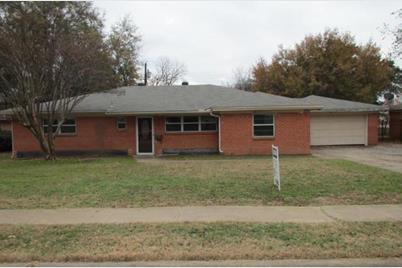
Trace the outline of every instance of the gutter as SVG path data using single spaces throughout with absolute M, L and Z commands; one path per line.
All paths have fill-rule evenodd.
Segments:
M 209 112 L 205 110 L 187 110 L 189 111 L 181 110 L 176 110 L 174 111 L 154 111 L 128 112 L 104 112 L 105 115 L 111 115 L 109 116 L 118 115 L 166 115 L 185 114 L 191 115 L 194 114 L 204 114 Z
M 294 106 L 265 106 L 233 107 L 211 107 L 207 109 L 191 110 L 154 111 L 137 111 L 117 112 L 107 111 L 103 113 L 106 115 L 157 115 L 162 114 L 166 115 L 173 114 L 200 114 L 214 110 L 214 112 L 228 112 L 251 111 L 276 111 L 299 110 L 320 110 L 324 107 L 320 106 L 304 106 L 296 105 Z
M 320 110 L 324 107 L 323 106 L 319 106 L 313 105 L 315 106 L 307 105 L 308 106 L 302 105 L 297 105 L 293 106 L 268 106 L 270 107 L 264 106 L 257 106 L 251 107 L 253 106 L 245 107 L 213 107 L 214 111 L 230 112 L 243 111 L 273 111 L 294 110 Z
M 213 112 L 212 108 L 208 108 L 207 111 L 208 111 L 210 116 L 217 118 L 218 118 L 218 149 L 220 154 L 224 153 L 223 152 L 222 148 L 221 147 L 221 117 L 218 115 L 213 113 Z

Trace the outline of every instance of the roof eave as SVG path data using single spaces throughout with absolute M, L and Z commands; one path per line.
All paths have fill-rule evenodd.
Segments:
M 319 113 L 350 113 L 357 112 L 355 113 L 362 112 L 368 113 L 371 112 L 382 112 L 387 110 L 385 109 L 325 109 L 325 108 L 321 110 L 314 111 L 312 112 Z
M 202 109 L 198 110 L 186 110 L 166 111 L 125 111 L 109 112 L 105 112 L 105 115 L 149 115 L 168 114 L 204 114 L 209 113 L 208 109 Z
M 211 107 L 212 110 L 216 112 L 226 112 L 247 111 L 275 111 L 294 110 L 319 110 L 323 108 L 322 106 L 313 106 L 307 105 L 309 106 L 301 105 L 284 105 L 282 106 L 258 106 L 238 107 Z

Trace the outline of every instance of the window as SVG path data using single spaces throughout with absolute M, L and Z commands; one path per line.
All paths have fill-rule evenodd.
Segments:
M 61 126 L 58 134 L 75 134 L 76 132 L 76 124 L 75 119 L 66 119 Z M 49 125 L 47 120 L 44 120 L 43 123 L 44 132 L 47 133 Z M 58 122 L 57 120 L 54 120 L 52 126 L 52 131 L 55 132 L 57 128 Z
M 183 131 L 199 131 L 199 117 L 197 116 L 184 116 L 183 119 Z
M 180 132 L 181 130 L 181 117 L 167 117 L 165 121 L 165 127 L 167 132 Z
M 127 119 L 124 117 L 118 117 L 116 120 L 117 124 L 117 128 L 120 130 L 122 130 L 126 129 L 127 125 Z
M 201 116 L 201 131 L 216 131 L 217 129 L 217 118 L 209 116 Z
M 253 119 L 253 135 L 256 137 L 273 137 L 274 135 L 274 115 L 272 114 L 254 114 Z
M 181 116 L 179 117 L 167 117 L 165 121 L 165 126 L 166 132 L 189 132 L 210 131 L 217 131 L 217 118 L 209 116 Z

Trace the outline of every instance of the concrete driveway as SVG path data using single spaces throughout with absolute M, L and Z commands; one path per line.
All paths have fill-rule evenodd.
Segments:
M 402 144 L 394 143 L 382 143 L 375 146 L 334 146 L 314 147 L 312 150 L 312 155 L 324 158 L 329 158 L 344 159 L 353 161 L 365 164 L 390 170 L 402 173 Z

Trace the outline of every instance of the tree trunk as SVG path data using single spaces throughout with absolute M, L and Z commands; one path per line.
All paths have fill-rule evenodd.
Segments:
M 47 141 L 46 139 L 47 143 L 46 160 L 56 160 L 56 155 L 54 141 L 56 136 L 53 132 L 52 129 L 53 128 L 48 126 L 48 130 Z M 58 126 L 58 129 L 55 131 L 57 132 L 59 128 Z
M 56 160 L 56 157 L 54 145 L 53 138 L 47 138 L 49 139 L 43 138 L 45 139 L 38 139 L 42 150 L 45 155 L 45 159 L 48 160 Z
M 48 151 L 46 153 L 46 160 L 56 160 L 56 155 L 54 143 L 54 139 L 53 138 L 49 138 L 51 139 L 48 139 Z
M 55 160 L 56 158 L 54 142 L 54 138 L 52 134 L 51 133 L 47 133 L 48 135 L 47 137 L 41 128 L 37 133 L 33 128 L 28 128 L 34 136 L 36 136 L 42 151 L 45 155 L 45 159 L 48 160 Z M 51 137 L 49 137 L 50 134 Z

